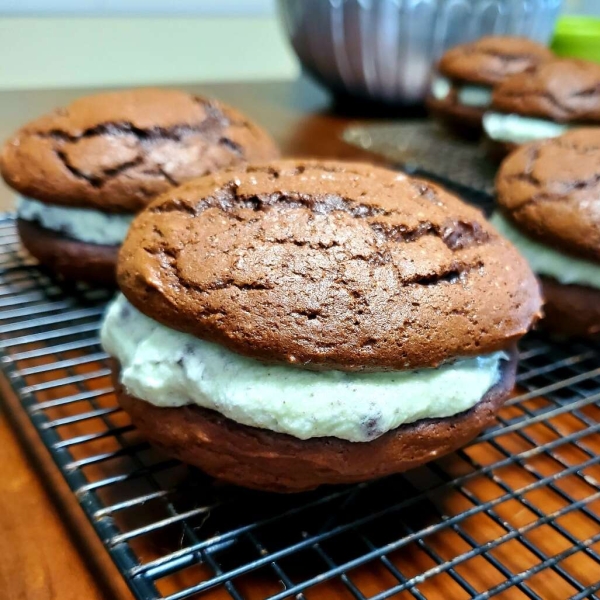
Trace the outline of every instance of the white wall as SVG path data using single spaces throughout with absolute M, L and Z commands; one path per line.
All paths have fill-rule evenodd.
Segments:
M 8 17 L 0 18 L 0 55 L 6 58 L 0 62 L 0 89 L 11 89 L 169 84 L 189 82 L 294 78 L 300 70 L 276 16 L 220 17 Z
M 588 14 L 600 16 L 600 0 L 565 0 L 564 5 L 564 10 L 566 13 L 581 14 Z
M 299 74 L 299 67 L 275 14 L 275 0 L 0 0 L 0 89 L 16 89 L 127 85 L 172 84 L 187 82 L 292 78 Z M 565 11 L 575 13 L 590 10 L 600 13 L 600 0 L 565 0 Z
M 177 14 L 212 15 L 265 15 L 273 13 L 276 0 L 0 0 L 0 15 L 35 14 L 106 15 L 114 14 L 125 15 Z M 568 13 L 583 13 L 600 15 L 600 0 L 564 0 L 564 11 Z
M 61 14 L 79 15 L 102 14 L 133 15 L 168 14 L 172 15 L 183 14 L 206 15 L 262 15 L 271 14 L 274 9 L 274 0 L 0 0 L 0 14 Z

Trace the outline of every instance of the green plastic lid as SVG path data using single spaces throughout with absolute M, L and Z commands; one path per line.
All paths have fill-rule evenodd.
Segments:
M 566 16 L 559 19 L 556 28 L 554 37 L 551 46 L 553 51 L 560 56 L 580 58 L 600 63 L 600 19 L 586 16 Z

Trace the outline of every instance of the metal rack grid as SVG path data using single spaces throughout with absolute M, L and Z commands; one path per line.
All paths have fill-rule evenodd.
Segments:
M 503 598 L 579 599 L 600 597 L 600 348 L 588 342 L 555 343 L 540 334 L 529 335 L 522 343 L 518 394 L 500 412 L 497 425 L 457 453 L 408 473 L 365 484 L 325 489 L 293 496 L 262 494 L 215 483 L 196 471 L 164 457 L 142 440 L 117 405 L 111 387 L 106 358 L 98 343 L 99 320 L 109 294 L 80 287 L 60 288 L 21 251 L 11 216 L 0 217 L 0 365 L 29 417 L 122 574 L 138 598 L 309 598 L 415 598 L 422 599 Z

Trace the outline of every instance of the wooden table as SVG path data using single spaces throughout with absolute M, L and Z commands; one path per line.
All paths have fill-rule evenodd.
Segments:
M 0 461 L 3 475 L 0 486 L 0 585 L 2 600 L 93 600 L 101 598 L 131 598 L 131 594 L 101 545 L 40 441 L 25 421 L 9 421 L 6 414 L 0 412 Z M 374 156 L 366 154 L 342 141 L 340 135 L 353 119 L 329 110 L 329 97 L 306 81 L 293 82 L 271 82 L 193 86 L 183 86 L 196 92 L 213 95 L 236 106 L 266 127 L 280 143 L 283 154 L 289 156 L 313 156 L 374 160 Z M 25 122 L 90 91 L 72 90 L 9 92 L 0 93 L 0 138 L 4 139 Z M 0 210 L 9 210 L 13 204 L 13 193 L 2 184 L 0 188 Z M 19 445 L 14 429 L 18 431 L 25 444 Z

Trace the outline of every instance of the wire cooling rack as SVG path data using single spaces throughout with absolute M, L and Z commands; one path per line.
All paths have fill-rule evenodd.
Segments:
M 26 412 L 125 579 L 138 598 L 330 599 L 401 598 L 433 599 L 496 598 L 579 599 L 596 597 L 600 587 L 600 354 L 598 346 L 587 342 L 555 343 L 538 333 L 528 336 L 521 345 L 519 392 L 501 411 L 497 424 L 461 451 L 409 473 L 366 484 L 332 488 L 291 496 L 263 494 L 219 484 L 148 447 L 117 405 L 111 387 L 106 357 L 98 344 L 99 321 L 109 294 L 80 287 L 60 288 L 21 251 L 11 216 L 0 217 L 0 365 Z

